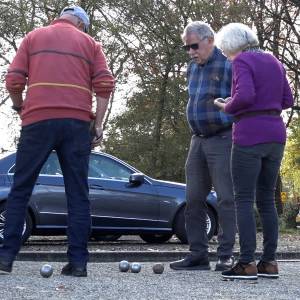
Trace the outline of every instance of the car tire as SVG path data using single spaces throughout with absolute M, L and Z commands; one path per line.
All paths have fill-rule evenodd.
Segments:
M 28 239 L 31 234 L 32 229 L 33 225 L 31 217 L 28 211 L 26 213 L 24 225 L 22 233 L 22 243 L 25 243 Z M 4 243 L 3 242 L 3 233 L 4 229 L 5 217 L 6 213 L 5 204 L 2 204 L 0 207 L 0 244 Z
M 98 234 L 92 234 L 91 239 L 91 240 L 98 241 L 102 241 L 111 242 L 116 241 L 123 235 L 119 234 L 102 234 L 104 235 Z
M 155 234 L 151 234 L 145 233 L 147 234 L 140 234 L 141 239 L 146 242 L 151 244 L 158 243 L 158 244 L 167 242 L 171 237 L 172 237 L 173 233 Z
M 174 224 L 174 232 L 177 237 L 183 244 L 187 244 L 188 242 L 185 226 L 185 223 L 184 208 L 181 208 L 179 212 L 177 213 Z M 215 235 L 217 227 L 217 222 L 215 214 L 213 210 L 213 209 L 208 206 L 207 217 L 208 215 L 207 222 L 207 232 L 208 240 L 209 240 Z

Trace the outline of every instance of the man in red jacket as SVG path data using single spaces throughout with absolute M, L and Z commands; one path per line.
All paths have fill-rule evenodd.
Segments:
M 100 44 L 91 37 L 85 33 L 89 25 L 89 18 L 87 14 L 80 6 L 66 7 L 58 18 L 48 26 L 31 31 L 23 40 L 8 70 L 6 78 L 6 86 L 13 103 L 12 107 L 20 115 L 22 122 L 21 134 L 18 147 L 13 185 L 6 204 L 6 221 L 4 229 L 4 239 L 3 246 L 0 250 L 0 272 L 11 272 L 13 262 L 21 246 L 21 240 L 26 208 L 39 173 L 44 163 L 52 151 L 56 150 L 64 177 L 68 211 L 68 264 L 62 268 L 62 274 L 82 277 L 87 275 L 86 267 L 88 259 L 87 244 L 91 228 L 90 205 L 88 195 L 88 168 L 91 145 L 98 145 L 102 141 L 103 126 L 103 120 L 114 84 L 114 79 L 109 70 Z M 95 93 L 97 106 L 93 132 L 95 136 L 92 140 L 89 129 L 91 119 L 92 97 Z M 27 85 L 26 97 L 23 101 L 22 93 Z

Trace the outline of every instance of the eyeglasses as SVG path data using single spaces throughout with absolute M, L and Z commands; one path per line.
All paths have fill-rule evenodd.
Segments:
M 199 48 L 199 44 L 197 43 L 193 43 L 195 44 L 186 45 L 182 46 L 183 49 L 188 52 L 189 51 L 191 50 L 189 49 L 198 50 Z

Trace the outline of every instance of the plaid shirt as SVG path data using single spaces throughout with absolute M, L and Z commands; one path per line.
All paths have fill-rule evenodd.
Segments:
M 187 106 L 187 119 L 193 134 L 202 134 L 206 136 L 213 135 L 218 132 L 231 127 L 233 120 L 231 116 L 219 111 L 219 108 L 213 103 L 215 98 L 223 97 L 224 98 L 229 97 L 231 93 L 231 87 L 232 73 L 231 64 L 216 46 L 211 56 L 205 65 L 200 65 L 193 61 L 188 65 L 187 73 L 189 100 Z

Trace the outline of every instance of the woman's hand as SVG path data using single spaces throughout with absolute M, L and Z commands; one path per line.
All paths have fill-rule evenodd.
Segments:
M 214 100 L 214 104 L 220 109 L 220 111 L 224 112 L 225 104 L 225 100 L 222 98 L 217 98 Z

